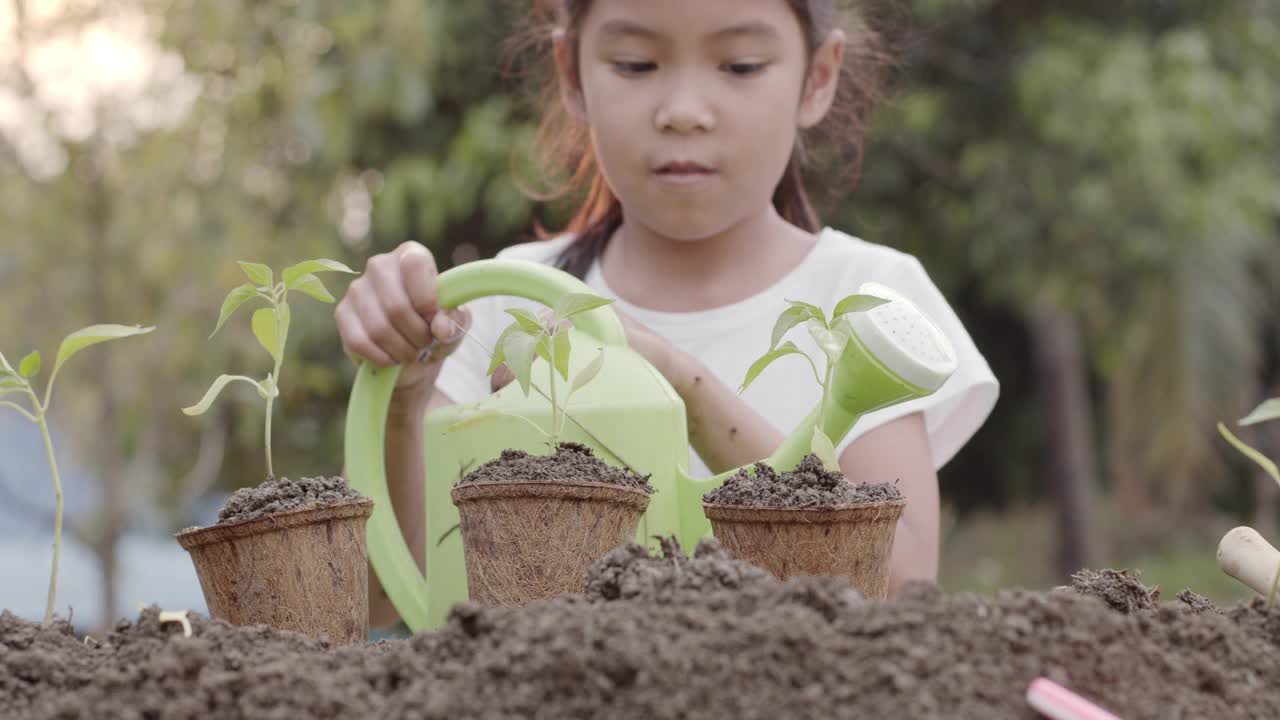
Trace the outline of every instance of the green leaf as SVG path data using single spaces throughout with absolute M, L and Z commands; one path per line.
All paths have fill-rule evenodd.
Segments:
M 297 279 L 291 289 L 298 291 L 322 302 L 330 304 L 334 303 L 335 299 L 318 277 L 312 274 L 307 274 Z
M 1246 426 L 1273 420 L 1280 419 L 1280 398 L 1272 398 L 1262 403 L 1244 418 L 1239 421 L 1239 425 Z
M 535 346 L 535 354 L 549 364 L 552 362 L 551 351 L 552 349 L 551 340 L 548 336 L 542 335 L 537 338 L 537 342 Z
M 554 362 L 556 370 L 564 380 L 568 381 L 569 365 L 571 350 L 568 327 L 562 326 L 556 332 L 554 338 Z
M 154 326 L 148 327 L 107 324 L 86 327 L 67 336 L 60 344 L 55 362 L 54 370 L 55 374 L 67 360 L 76 353 L 85 348 L 104 342 L 150 333 L 154 330 Z
M 238 307 L 258 293 L 255 286 L 251 284 L 244 284 L 232 290 L 224 300 L 216 326 L 210 338 L 216 334 Z
M 258 263 L 239 261 L 238 263 L 241 267 L 249 279 L 258 286 L 263 286 L 270 287 L 273 282 L 273 272 L 268 266 Z
M 503 347 L 508 336 L 515 333 L 519 333 L 523 331 L 518 324 L 512 324 L 505 329 L 497 340 L 490 364 L 486 372 L 486 376 L 491 376 L 500 366 L 506 362 L 505 353 Z
M 265 390 L 259 383 L 248 377 L 228 375 L 224 374 L 217 378 L 198 404 L 181 409 L 183 413 L 189 416 L 195 416 L 205 413 L 211 406 L 226 385 L 234 381 L 241 381 L 249 384 L 256 388 L 260 394 Z
M 536 336 L 544 331 L 544 327 L 532 313 L 524 309 L 516 308 L 505 310 L 505 312 L 514 318 L 516 323 L 526 332 Z
M 613 300 L 586 293 L 574 293 L 562 297 L 555 305 L 553 309 L 553 316 L 557 319 L 566 319 L 580 313 L 588 311 L 611 304 Z
M 19 372 L 21 376 L 28 379 L 39 373 L 42 363 L 42 359 L 41 355 L 38 351 L 34 351 L 22 359 L 19 366 Z
M 589 383 L 598 375 L 602 368 L 604 359 L 604 353 L 602 349 L 588 366 L 576 375 L 571 385 L 570 394 L 575 392 Z
M 1217 427 L 1221 435 L 1238 450 L 1265 470 L 1275 482 L 1280 486 L 1280 472 L 1275 463 L 1258 451 L 1240 440 L 1228 430 L 1224 424 L 1220 422 Z
M 253 331 L 263 348 L 267 350 L 278 363 L 281 358 L 289 322 L 289 313 L 288 306 L 283 304 L 278 307 L 280 314 L 279 328 L 277 331 L 276 309 L 270 308 L 263 308 L 255 311 L 252 320 Z
M 832 330 L 815 321 L 809 321 L 808 329 L 819 348 L 832 363 L 836 362 L 844 350 L 849 340 L 849 336 L 842 330 Z
M 820 309 L 810 304 L 796 301 L 786 301 L 791 305 L 779 317 L 775 324 L 772 334 L 770 349 L 777 347 L 783 336 L 796 325 L 807 320 L 816 320 L 825 326 L 825 320 Z
M 258 394 L 264 400 L 270 398 L 279 396 L 279 390 L 272 373 L 268 373 L 262 382 L 258 384 Z
M 750 367 L 738 393 L 743 392 L 759 375 L 762 371 L 779 358 L 792 354 L 805 355 L 793 342 L 788 341 L 760 358 Z
M 815 426 L 811 442 L 811 450 L 822 462 L 826 470 L 840 473 L 840 467 L 833 443 L 820 427 Z
M 517 332 L 509 335 L 503 340 L 502 349 L 506 358 L 506 362 L 519 382 L 524 393 L 528 395 L 531 382 L 532 365 L 536 354 L 535 347 L 538 341 L 532 336 L 523 332 Z
M 854 294 L 843 299 L 836 305 L 831 318 L 833 320 L 849 313 L 865 312 L 890 302 L 889 300 L 872 295 Z
M 344 264 L 336 261 L 325 259 L 317 259 L 300 262 L 285 269 L 282 273 L 282 278 L 287 289 L 300 289 L 298 284 L 304 276 L 320 272 L 341 272 L 355 275 L 355 271 Z

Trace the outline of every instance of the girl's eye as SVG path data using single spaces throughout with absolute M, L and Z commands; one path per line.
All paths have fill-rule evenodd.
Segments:
M 656 63 L 649 61 L 616 61 L 612 63 L 616 72 L 623 75 L 636 75 L 652 71 L 656 69 Z
M 767 63 L 761 62 L 755 63 L 741 62 L 729 63 L 723 66 L 724 69 L 733 75 L 743 77 L 752 76 L 760 73 L 767 67 Z

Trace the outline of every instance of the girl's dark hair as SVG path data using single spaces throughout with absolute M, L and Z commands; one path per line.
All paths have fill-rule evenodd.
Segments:
M 581 205 L 560 233 L 550 232 L 537 223 L 537 237 L 545 239 L 564 232 L 575 237 L 557 260 L 556 266 L 582 279 L 623 221 L 623 208 L 600 171 L 594 155 L 587 127 L 564 109 L 556 76 L 552 39 L 554 29 L 562 28 L 576 63 L 581 25 L 591 6 L 591 0 L 536 0 L 525 26 L 508 47 L 509 57 L 518 64 L 531 51 L 541 58 L 542 120 L 537 136 L 537 158 L 552 181 L 550 189 L 539 192 L 526 185 L 524 190 L 537 200 L 556 200 L 568 197 L 583 197 Z M 845 30 L 847 45 L 837 95 L 818 137 L 801 137 L 772 199 L 775 207 L 784 220 L 814 233 L 822 224 L 803 182 L 809 142 L 826 138 L 832 160 L 844 160 L 851 186 L 860 172 L 867 115 L 881 96 L 891 59 L 883 37 L 872 29 L 865 12 L 839 6 L 838 0 L 785 0 L 801 24 L 810 58 L 834 28 Z

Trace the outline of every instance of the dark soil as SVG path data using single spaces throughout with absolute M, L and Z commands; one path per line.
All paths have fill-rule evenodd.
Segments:
M 634 547 L 622 547 L 596 564 L 585 592 L 510 610 L 458 604 L 444 629 L 407 639 L 334 649 L 302 636 L 193 618 L 195 636 L 183 639 L 179 625 L 160 626 L 154 608 L 102 639 L 81 642 L 64 622 L 49 629 L 0 615 L 0 707 L 5 717 L 135 719 L 200 718 L 651 718 L 1035 718 L 1024 701 L 1026 686 L 1035 677 L 1048 676 L 1126 718 L 1280 718 L 1280 610 L 1267 610 L 1261 600 L 1224 611 L 1189 593 L 1163 604 L 1131 603 L 1126 613 L 1095 594 L 1098 582 L 1050 593 L 1007 591 L 990 598 L 945 595 L 932 585 L 915 583 L 896 602 L 869 602 L 832 579 L 806 578 L 783 583 L 734 560 L 708 540 L 690 560 L 671 546 L 657 559 Z
M 779 508 L 831 508 L 851 505 L 901 500 L 903 496 L 894 483 L 855 484 L 847 480 L 843 474 L 826 470 L 817 456 L 810 454 L 794 470 L 780 473 L 765 463 L 756 463 L 751 473 L 745 468 L 725 481 L 722 486 L 704 495 L 704 501 L 711 504 Z
M 1158 606 L 1160 592 L 1159 588 L 1150 588 L 1142 584 L 1134 572 L 1108 569 L 1102 570 L 1083 570 L 1073 575 L 1070 589 L 1101 598 L 1114 609 L 1125 613 L 1137 610 L 1151 610 Z
M 591 449 L 581 444 L 567 442 L 558 444 L 553 454 L 548 456 L 534 455 L 518 450 L 504 450 L 499 458 L 486 463 L 462 477 L 458 484 L 534 482 L 589 482 L 618 485 L 652 493 L 654 489 L 648 481 L 648 476 L 643 476 L 633 471 L 611 466 L 596 458 Z
M 270 479 L 256 487 L 239 489 L 233 493 L 219 513 L 219 525 L 253 519 L 272 514 L 314 505 L 328 505 L 361 498 L 361 494 L 349 487 L 344 477 L 314 477 L 292 481 L 288 479 Z

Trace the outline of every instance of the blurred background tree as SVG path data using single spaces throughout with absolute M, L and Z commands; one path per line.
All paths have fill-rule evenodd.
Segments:
M 1280 122 L 1280 11 L 1266 2 L 1047 2 L 914 0 L 895 4 L 891 16 L 906 29 L 893 95 L 876 115 L 860 186 L 829 205 L 824 219 L 857 235 L 915 253 L 955 305 L 1004 385 L 1001 402 L 983 432 L 941 473 L 949 520 L 945 582 L 956 589 L 1060 582 L 1075 567 L 1142 562 L 1168 582 L 1216 582 L 1211 543 L 1233 522 L 1246 520 L 1274 530 L 1275 491 L 1219 443 L 1212 424 L 1237 417 L 1280 386 L 1280 168 L 1276 161 Z M 104 588 L 118 583 L 116 544 L 155 517 L 166 532 L 191 523 L 199 497 L 263 480 L 257 402 L 228 402 L 196 421 L 179 414 L 219 372 L 258 373 L 265 366 L 243 316 L 208 343 L 220 300 L 239 280 L 238 258 L 278 265 L 308 257 L 332 257 L 360 269 L 368 257 L 412 238 L 430 246 L 445 267 L 529 238 L 535 218 L 553 217 L 522 195 L 511 173 L 530 148 L 536 117 L 523 83 L 503 77 L 499 51 L 526 8 L 523 2 L 450 3 L 412 0 L 357 5 L 326 0 L 116 0 L 6 0 L 0 3 L 0 222 L 0 348 L 50 347 L 65 332 L 92 322 L 156 323 L 159 332 L 124 352 L 95 354 L 96 371 L 68 378 L 57 417 L 99 483 L 97 510 L 76 530 L 98 559 Z M 277 429 L 277 464 L 292 477 L 340 471 L 342 418 L 354 369 L 341 353 L 329 309 L 310 304 L 298 310 Z M 817 167 L 811 182 L 832 186 L 836 168 Z M 1277 455 L 1278 438 L 1246 437 Z

